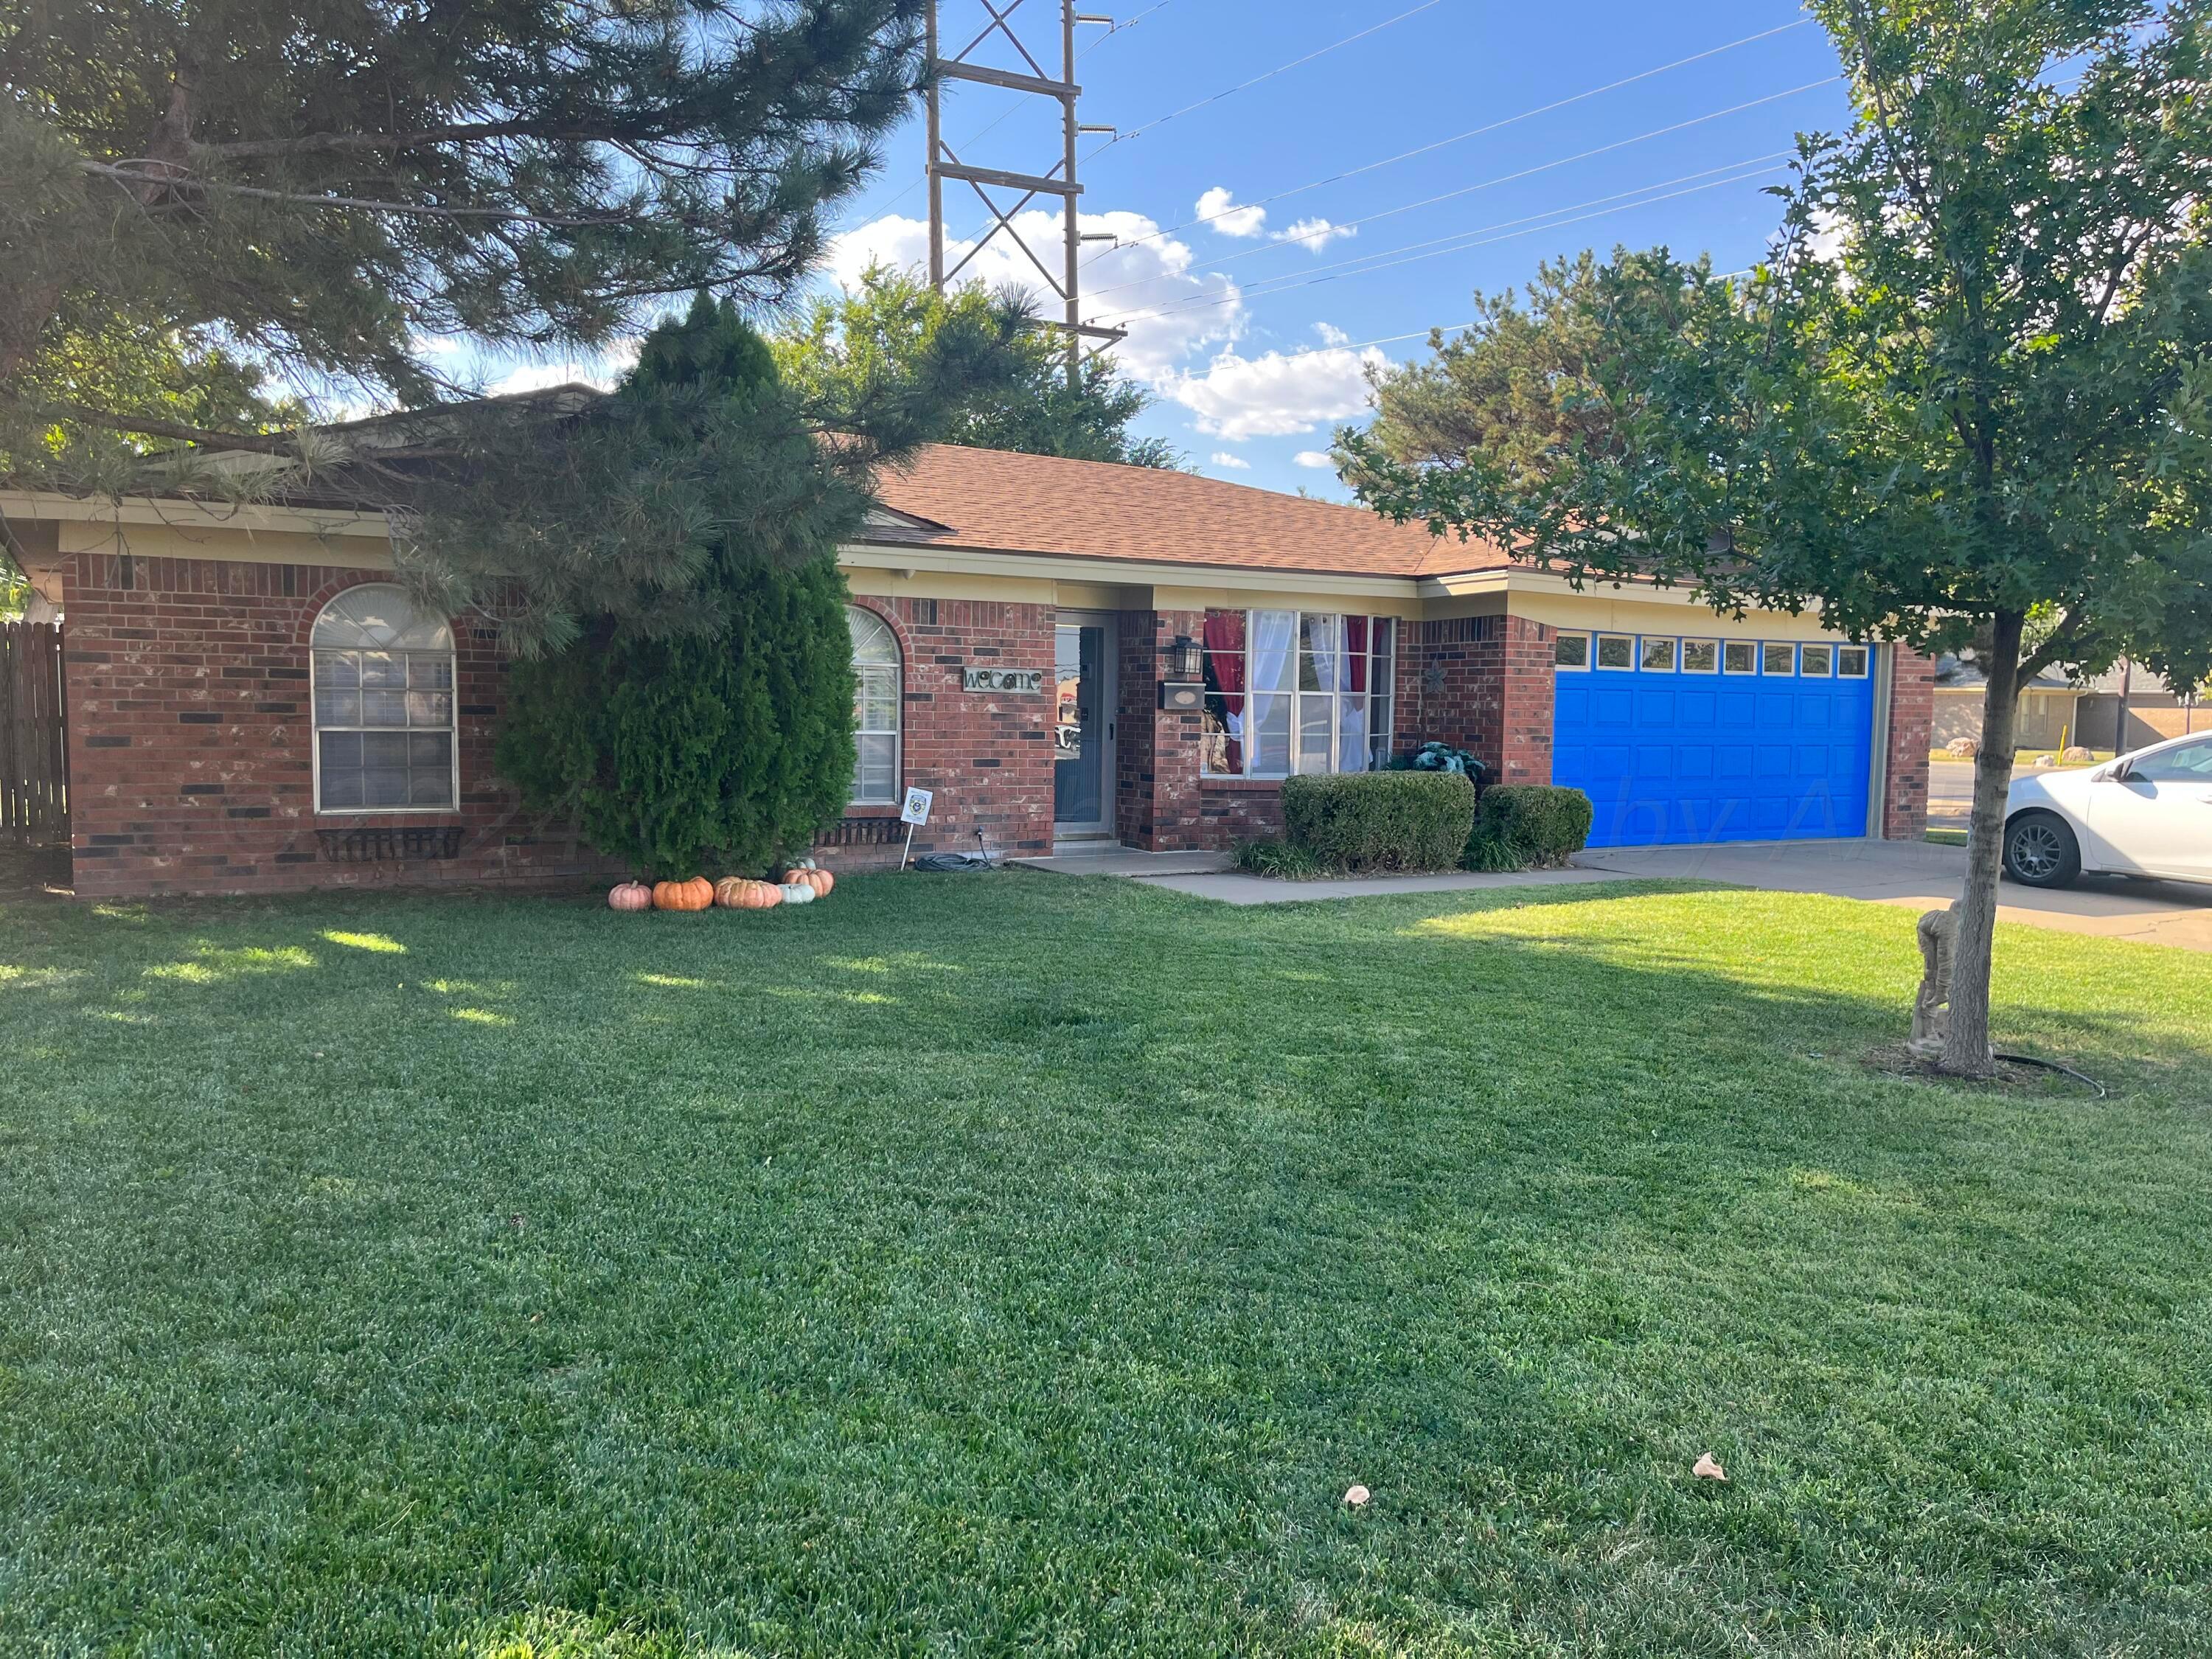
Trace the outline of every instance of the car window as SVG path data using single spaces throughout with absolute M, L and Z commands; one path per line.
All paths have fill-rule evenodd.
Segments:
M 2186 744 L 2141 757 L 2129 765 L 2129 777 L 2146 781 L 2212 782 L 2212 738 L 2203 742 Z

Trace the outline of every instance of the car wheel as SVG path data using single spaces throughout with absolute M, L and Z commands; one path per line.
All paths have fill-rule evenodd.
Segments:
M 2079 844 L 2070 827 L 2057 815 L 2045 811 L 2027 811 L 2007 824 L 2003 846 L 2004 872 L 2016 882 L 2034 887 L 2056 888 L 2072 884 L 2081 871 Z

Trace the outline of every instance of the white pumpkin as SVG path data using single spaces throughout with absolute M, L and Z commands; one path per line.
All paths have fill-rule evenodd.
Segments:
M 813 885 L 803 883 L 782 884 L 780 889 L 784 903 L 802 904 L 812 902 L 817 896 Z

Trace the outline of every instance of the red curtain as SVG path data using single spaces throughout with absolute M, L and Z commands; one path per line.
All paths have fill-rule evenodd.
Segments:
M 1209 690 L 1218 696 L 1236 732 L 1242 730 L 1246 683 L 1245 642 L 1246 614 L 1242 611 L 1208 611 L 1203 623 Z M 1233 735 L 1227 744 L 1227 769 L 1239 774 L 1243 769 L 1243 744 Z

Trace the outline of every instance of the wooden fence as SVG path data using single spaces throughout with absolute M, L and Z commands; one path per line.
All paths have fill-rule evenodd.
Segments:
M 70 840 L 61 626 L 55 623 L 0 623 L 0 839 L 33 845 L 66 845 Z

